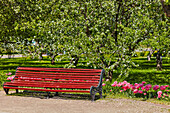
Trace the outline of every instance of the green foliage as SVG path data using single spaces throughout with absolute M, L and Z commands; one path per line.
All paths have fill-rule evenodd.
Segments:
M 170 5 L 170 0 L 164 0 L 165 5 Z
M 152 38 L 167 40 L 166 43 L 162 41 L 160 46 L 165 45 L 169 42 L 168 37 L 168 21 L 163 12 L 160 1 L 156 0 L 151 1 L 141 0 L 120 1 L 114 0 L 81 1 L 73 0 L 68 1 L 66 0 L 50 0 L 46 1 L 40 0 L 1 0 L 0 4 L 2 7 L 0 10 L 0 22 L 1 20 L 0 34 L 2 37 L 0 40 L 3 43 L 0 47 L 6 51 L 12 48 L 17 49 L 21 53 L 25 54 L 33 59 L 41 56 L 42 53 L 48 52 L 53 61 L 58 54 L 65 54 L 71 61 L 74 55 L 80 58 L 82 54 L 84 55 L 83 59 L 88 61 L 85 65 L 91 66 L 91 68 L 104 68 L 109 76 L 112 77 L 114 71 L 117 71 L 121 74 L 117 77 L 123 80 L 128 77 L 130 68 L 135 65 L 130 58 L 134 54 L 134 50 L 138 48 L 140 42 Z M 65 67 L 75 67 L 74 61 Z M 14 42 L 12 44 L 7 44 L 6 40 Z M 62 58 L 57 60 L 64 59 Z
M 4 83 L 5 81 L 6 83 L 8 75 L 6 73 L 2 72 L 1 74 L 0 72 L 0 87 L 2 87 Z

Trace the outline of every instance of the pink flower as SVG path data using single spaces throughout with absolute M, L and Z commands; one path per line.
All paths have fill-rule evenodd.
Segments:
M 139 86 L 139 87 L 143 87 L 145 85 L 140 83 Z
M 156 85 L 153 87 L 153 90 L 157 91 L 155 90 L 159 89 L 159 85 Z
M 147 93 L 144 93 L 145 96 Z
M 147 84 L 146 87 L 151 88 L 152 88 L 152 85 L 151 84 Z
M 112 92 L 112 90 L 109 91 Z
M 162 95 L 162 91 L 158 91 L 157 93 L 158 95 L 158 97 L 159 99 Z
M 163 94 L 168 97 L 169 95 L 165 93 Z
M 11 80 L 11 77 L 8 77 L 7 80 Z
M 160 95 L 162 94 L 162 91 L 158 91 L 157 94 Z
M 127 84 L 127 81 L 124 81 L 120 84 L 123 85 Z
M 166 88 L 170 86 L 169 85 L 165 85 Z
M 132 91 L 133 90 L 137 88 L 134 86 L 131 87 Z
M 123 85 L 119 82 L 117 85 L 119 87 Z
M 146 87 L 145 86 L 146 91 L 149 91 L 150 88 Z
M 127 84 L 127 81 L 123 81 L 124 84 Z
M 140 88 L 143 90 L 145 90 L 145 87 Z
M 117 84 L 117 81 L 115 81 L 114 84 Z
M 125 91 L 128 89 L 126 88 L 128 87 L 124 86 L 121 88 Z
M 137 92 L 141 94 L 144 92 L 140 90 Z
M 138 90 L 136 89 L 132 92 L 134 93 L 138 93 Z
M 138 85 L 135 87 L 138 89 L 141 87 Z
M 111 86 L 116 87 L 116 84 L 112 84 Z
M 134 85 L 130 84 L 130 88 L 134 87 L 132 86 Z
M 117 85 L 117 81 L 116 81 L 110 86 L 116 87 Z
M 132 84 L 128 83 L 124 86 L 128 89 L 130 89 L 131 85 Z
M 6 75 L 8 75 L 7 72 Z
M 15 76 L 16 75 L 12 76 L 12 79 L 16 78 L 15 77 Z
M 109 81 L 109 79 L 106 79 L 106 81 Z
M 151 84 L 147 84 L 145 87 L 146 91 L 148 91 L 151 87 L 152 89 L 152 85 Z
M 123 90 L 120 90 L 121 93 Z
M 105 86 L 107 84 L 103 83 L 102 86 Z
M 143 81 L 142 80 L 142 84 L 145 84 L 147 82 Z
M 13 73 L 9 72 L 8 75 L 11 75 Z
M 158 98 L 162 97 L 160 96 L 162 95 L 158 95 Z
M 135 83 L 134 86 L 138 86 L 138 83 Z
M 13 80 L 15 76 L 11 76 L 13 77 L 8 77 L 7 80 L 11 80 L 12 81 Z
M 165 90 L 167 88 L 165 86 L 161 86 L 160 88 L 161 90 Z

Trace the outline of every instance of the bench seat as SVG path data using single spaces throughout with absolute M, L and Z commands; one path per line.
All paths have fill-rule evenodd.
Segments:
M 90 93 L 92 97 L 92 101 L 94 101 L 96 92 L 97 93 L 99 93 L 101 98 L 102 98 L 102 80 L 104 72 L 104 70 L 102 69 L 75 69 L 55 68 L 47 68 L 29 67 L 19 67 L 16 69 L 16 73 L 13 81 L 4 83 L 3 88 L 7 95 L 10 88 L 11 89 L 16 89 L 17 93 L 19 89 L 20 90 L 26 90 L 43 91 L 47 92 L 47 95 L 50 92 L 69 92 L 86 93 Z

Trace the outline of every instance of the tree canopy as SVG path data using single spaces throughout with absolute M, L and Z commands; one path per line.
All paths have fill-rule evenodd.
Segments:
M 33 54 L 41 55 L 43 51 L 48 51 L 49 55 L 50 55 L 52 60 L 54 60 L 57 54 L 64 53 L 71 59 L 75 57 L 78 59 L 71 62 L 71 66 L 76 66 L 81 55 L 84 55 L 83 60 L 88 59 L 86 65 L 90 65 L 94 68 L 104 68 L 108 73 L 110 80 L 112 77 L 113 71 L 118 69 L 120 74 L 118 78 L 124 79 L 128 74 L 128 69 L 135 65 L 131 60 L 132 55 L 134 54 L 134 50 L 138 48 L 139 44 L 145 40 L 155 39 L 156 40 L 165 40 L 167 41 L 166 45 L 165 42 L 159 43 L 161 48 L 163 45 L 170 46 L 167 44 L 169 41 L 169 19 L 165 15 L 162 8 L 161 4 L 159 0 L 87 0 L 50 0 L 46 1 L 40 0 L 1 0 L 0 5 L 3 6 L 0 10 L 1 31 L 0 32 L 1 37 L 0 41 L 5 43 L 6 40 L 14 42 L 19 50 Z M 34 40 L 37 44 L 33 44 Z

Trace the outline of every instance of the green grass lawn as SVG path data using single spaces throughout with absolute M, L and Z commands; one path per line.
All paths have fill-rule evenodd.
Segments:
M 131 83 L 138 83 L 144 81 L 151 84 L 169 84 L 170 78 L 170 60 L 167 58 L 163 58 L 163 70 L 161 71 L 157 71 L 156 68 L 156 59 L 154 58 L 150 59 L 152 60 L 148 62 L 146 57 L 142 57 L 138 58 L 134 57 L 133 60 L 136 64 L 140 64 L 139 65 L 138 67 L 133 67 L 130 71 L 129 76 L 126 80 Z M 45 57 L 44 58 L 43 60 L 42 60 L 26 58 L 20 58 L 4 59 L 0 59 L 0 73 L 6 73 L 11 72 L 14 76 L 17 67 L 19 66 L 30 67 L 51 67 L 60 68 L 64 67 L 64 65 L 69 63 L 71 61 L 67 60 L 57 62 L 57 60 L 55 65 L 51 65 L 51 62 L 49 58 Z M 116 79 L 118 73 L 115 72 L 113 76 L 114 79 Z M 79 66 L 76 68 L 90 68 L 92 67 Z M 80 62 L 84 62 L 86 61 L 82 61 Z
M 133 83 L 137 82 L 138 83 L 144 81 L 145 81 L 151 84 L 170 84 L 170 60 L 167 58 L 163 58 L 163 67 L 162 71 L 157 71 L 156 66 L 156 58 L 152 58 L 151 61 L 147 61 L 147 58 L 133 58 L 133 61 L 137 64 L 139 64 L 139 66 L 132 69 L 131 69 L 128 79 L 127 77 L 127 81 L 131 81 L 129 82 Z

